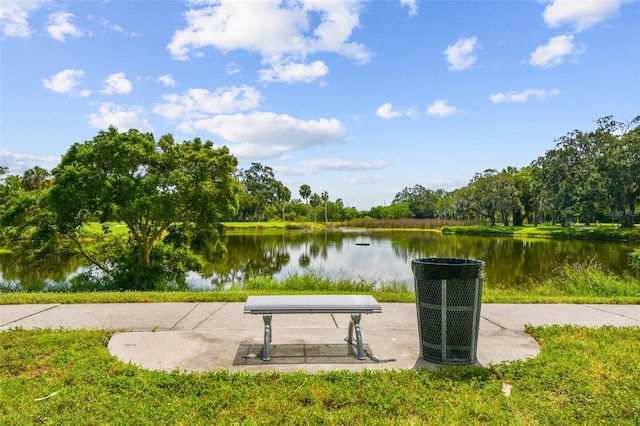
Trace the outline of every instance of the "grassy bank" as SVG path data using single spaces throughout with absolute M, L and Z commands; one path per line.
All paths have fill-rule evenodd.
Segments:
M 640 353 L 637 349 L 640 328 L 590 328 L 553 326 L 527 329 L 540 343 L 543 351 L 536 359 L 489 367 L 448 367 L 435 371 L 373 371 L 353 372 L 340 371 L 315 374 L 295 373 L 232 373 L 221 371 L 206 373 L 167 373 L 148 371 L 120 361 L 109 355 L 106 346 L 111 335 L 105 331 L 16 330 L 0 333 L 0 424 L 38 424 L 426 424 L 640 424 Z
M 640 241 L 640 228 L 636 226 L 634 229 L 629 229 L 621 228 L 616 225 L 611 225 L 610 224 L 593 226 L 572 226 L 566 227 L 546 225 L 532 226 L 533 225 L 521 226 L 505 226 L 501 225 L 491 226 L 443 226 L 440 232 L 464 235 L 498 236 L 529 237 L 558 238 L 561 239 L 584 239 L 614 241 Z
M 226 231 L 271 231 L 278 230 L 276 231 L 289 230 L 304 230 L 323 229 L 327 227 L 327 224 L 310 222 L 298 222 L 276 221 L 271 221 L 267 222 L 223 222 Z

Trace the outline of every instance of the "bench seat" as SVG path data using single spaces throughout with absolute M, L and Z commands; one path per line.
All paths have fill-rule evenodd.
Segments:
M 347 314 L 356 313 L 381 313 L 381 307 L 374 297 L 369 295 L 288 295 L 284 296 L 249 296 L 244 306 L 244 312 L 252 314 L 262 314 L 267 313 L 276 314 L 327 313 L 343 313 Z
M 360 325 L 361 314 L 382 313 L 381 307 L 374 297 L 369 295 L 285 295 L 281 296 L 249 296 L 244 306 L 244 314 L 263 314 L 264 332 L 263 361 L 270 361 L 270 351 L 269 347 L 272 335 L 271 320 L 273 314 L 351 314 L 351 319 L 347 340 L 348 344 L 352 344 L 354 328 L 356 335 L 356 341 L 358 352 L 358 359 L 365 360 Z

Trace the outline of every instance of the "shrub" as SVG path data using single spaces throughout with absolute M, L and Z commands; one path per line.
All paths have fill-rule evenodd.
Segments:
M 630 253 L 629 252 L 631 266 L 636 272 L 640 273 L 640 249 L 637 249 Z

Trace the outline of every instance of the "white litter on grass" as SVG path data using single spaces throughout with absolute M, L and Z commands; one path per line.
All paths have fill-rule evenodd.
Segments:
M 502 392 L 504 393 L 506 397 L 510 397 L 510 393 L 511 391 L 512 385 L 509 384 L 503 381 L 502 386 Z
M 56 395 L 57 395 L 58 392 L 56 391 L 44 397 L 38 398 L 37 398 L 33 400 L 34 402 L 41 401 L 48 399 Z

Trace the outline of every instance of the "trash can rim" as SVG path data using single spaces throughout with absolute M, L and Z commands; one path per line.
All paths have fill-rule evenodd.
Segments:
M 413 259 L 412 263 L 428 265 L 448 265 L 452 266 L 473 265 L 480 265 L 486 263 L 480 260 L 469 258 L 438 257 L 430 257 L 428 258 L 423 258 Z

